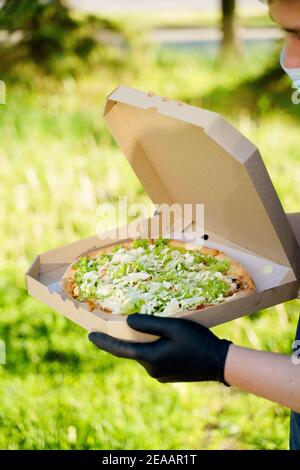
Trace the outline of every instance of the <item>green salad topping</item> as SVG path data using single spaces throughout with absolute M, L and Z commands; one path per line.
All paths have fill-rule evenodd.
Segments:
M 180 311 L 201 308 L 201 305 L 222 302 L 233 286 L 231 277 L 227 275 L 230 266 L 229 259 L 218 259 L 210 255 L 206 255 L 197 250 L 187 250 L 181 247 L 172 246 L 167 239 L 158 239 L 153 243 L 146 239 L 134 240 L 132 248 L 127 248 L 120 245 L 115 246 L 108 252 L 99 255 L 96 259 L 92 259 L 87 256 L 81 258 L 72 266 L 75 270 L 75 280 L 78 300 L 92 299 L 113 313 L 124 314 L 140 313 L 164 316 L 171 316 Z

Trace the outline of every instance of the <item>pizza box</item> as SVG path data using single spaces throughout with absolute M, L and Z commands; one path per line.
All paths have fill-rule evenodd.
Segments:
M 239 260 L 255 281 L 257 289 L 254 293 L 203 310 L 179 312 L 176 317 L 184 317 L 211 327 L 257 311 L 298 297 L 300 284 L 300 214 L 285 214 L 257 147 L 226 121 L 219 114 L 121 85 L 107 97 L 104 110 L 104 118 L 114 137 L 153 202 L 159 208 L 173 204 L 204 205 L 204 227 L 207 240 L 203 241 L 204 246 L 216 248 Z M 88 331 L 101 331 L 122 339 L 141 341 L 153 341 L 155 336 L 134 331 L 127 325 L 126 316 L 109 314 L 103 311 L 90 312 L 85 304 L 66 299 L 60 291 L 60 279 L 68 266 L 80 254 L 129 239 L 123 235 L 129 231 L 133 223 L 116 230 L 93 236 L 38 255 L 26 274 L 28 292 Z M 165 236 L 166 229 L 169 237 L 190 241 L 197 228 L 197 222 L 194 211 L 179 231 L 175 220 L 163 229 L 160 222 L 164 211 L 159 209 L 156 215 L 135 225 L 136 236 L 148 236 L 150 226 L 155 226 L 159 236 Z

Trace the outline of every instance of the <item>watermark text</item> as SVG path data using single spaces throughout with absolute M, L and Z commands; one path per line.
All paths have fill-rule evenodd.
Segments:
M 128 204 L 127 196 L 119 197 L 118 204 L 106 203 L 98 206 L 96 215 L 97 217 L 96 232 L 99 239 L 107 239 L 148 238 L 155 239 L 161 237 L 169 238 L 176 234 L 184 234 L 184 238 L 188 241 L 192 241 L 203 245 L 204 227 L 204 204 L 159 204 L 155 206 L 155 212 L 153 217 L 149 217 L 149 206 L 141 203 L 137 204 Z M 109 220 L 109 227 L 106 225 Z
M 6 86 L 4 81 L 0 80 L 0 104 L 6 104 Z

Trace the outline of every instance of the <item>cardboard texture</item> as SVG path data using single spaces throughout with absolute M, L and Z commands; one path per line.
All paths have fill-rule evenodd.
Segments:
M 114 137 L 152 200 L 156 204 L 205 204 L 205 232 L 210 236 L 204 245 L 218 248 L 240 261 L 254 278 L 258 292 L 200 311 L 183 311 L 176 317 L 186 317 L 210 327 L 256 311 L 297 297 L 300 283 L 300 213 L 286 216 L 257 148 L 219 115 L 208 111 L 124 86 L 120 86 L 108 96 L 104 112 L 104 117 Z M 59 288 L 60 279 L 68 265 L 78 256 L 88 251 L 112 244 L 108 231 L 105 238 L 94 236 L 39 255 L 30 268 L 26 276 L 29 293 L 33 295 L 87 330 L 102 331 L 120 338 L 141 341 L 151 341 L 157 337 L 134 331 L 127 326 L 126 316 L 108 314 L 100 311 L 89 312 L 84 304 L 64 299 Z M 182 232 L 176 232 L 176 220 L 170 238 L 184 239 L 195 226 L 195 213 Z M 141 222 L 141 235 L 150 222 L 157 222 L 157 217 Z M 114 242 L 122 241 L 122 236 Z

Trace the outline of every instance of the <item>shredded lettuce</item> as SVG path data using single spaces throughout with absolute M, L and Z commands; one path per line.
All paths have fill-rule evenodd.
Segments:
M 148 248 L 149 244 L 149 241 L 146 239 L 137 239 L 133 241 L 133 248 Z
M 226 276 L 231 265 L 228 259 L 219 260 L 209 255 L 205 255 L 196 250 L 187 250 L 182 247 L 170 245 L 169 240 L 160 238 L 153 242 L 143 239 L 138 239 L 133 242 L 132 248 L 126 248 L 121 245 L 115 245 L 110 252 L 105 253 L 94 259 L 84 256 L 77 261 L 73 266 L 75 270 L 75 282 L 78 288 L 78 297 L 80 301 L 90 298 L 100 302 L 106 302 L 110 305 L 122 305 L 122 314 L 142 313 L 166 316 L 173 314 L 177 310 L 193 309 L 202 304 L 222 301 L 232 286 L 230 276 Z
M 140 313 L 142 307 L 145 303 L 145 300 L 141 298 L 139 299 L 132 299 L 127 302 L 124 307 L 124 313 L 127 314 Z

